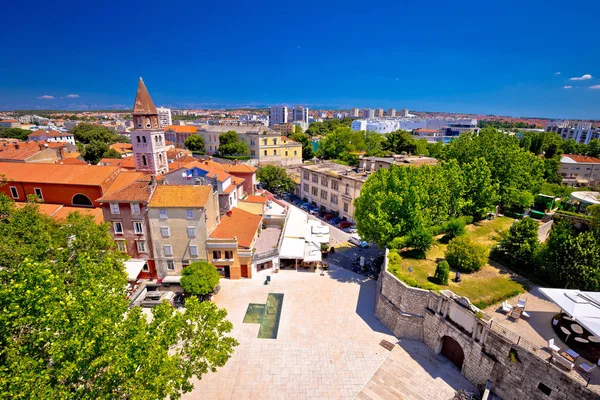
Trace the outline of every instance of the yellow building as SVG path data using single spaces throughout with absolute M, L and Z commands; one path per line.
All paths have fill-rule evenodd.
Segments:
M 302 144 L 291 140 L 277 132 L 265 132 L 253 134 L 251 133 L 239 136 L 248 144 L 251 157 L 259 160 L 259 164 L 276 164 L 286 166 L 302 164 Z

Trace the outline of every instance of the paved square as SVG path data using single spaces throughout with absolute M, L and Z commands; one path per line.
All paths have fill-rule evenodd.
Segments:
M 314 272 L 284 270 L 272 275 L 272 283 L 267 286 L 260 280 L 221 280 L 222 289 L 213 299 L 217 305 L 228 309 L 228 317 L 234 326 L 232 334 L 240 343 L 227 365 L 216 372 L 207 374 L 200 381 L 194 380 L 194 390 L 183 397 L 187 399 L 352 399 L 363 389 L 391 353 L 379 345 L 383 339 L 396 344 L 398 340 L 373 316 L 376 283 L 345 269 L 333 266 L 322 276 Z M 277 339 L 257 339 L 259 325 L 242 323 L 249 303 L 265 303 L 268 293 L 284 293 L 284 298 Z M 402 368 L 397 371 L 405 382 L 410 382 L 413 374 L 420 374 L 418 362 L 413 362 L 410 369 Z M 429 352 L 422 343 L 416 343 L 424 352 Z M 410 390 L 404 398 L 412 398 Z M 457 369 L 452 376 L 461 376 Z

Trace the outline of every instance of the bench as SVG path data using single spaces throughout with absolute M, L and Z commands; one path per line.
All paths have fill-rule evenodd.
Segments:
M 560 366 L 570 371 L 574 368 L 574 364 L 565 358 L 558 354 L 554 353 L 553 353 L 551 358 L 551 362 Z

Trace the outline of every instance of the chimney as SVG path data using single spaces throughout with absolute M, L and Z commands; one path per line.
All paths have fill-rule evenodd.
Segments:
M 215 174 L 213 178 L 213 190 L 214 192 L 218 192 L 218 174 Z
M 14 147 L 17 151 L 20 147 L 20 146 L 18 142 L 16 142 L 14 143 Z

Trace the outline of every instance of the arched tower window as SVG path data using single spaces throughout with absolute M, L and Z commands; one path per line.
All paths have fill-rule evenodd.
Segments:
M 142 136 L 142 139 L 143 143 L 147 143 L 146 137 L 144 136 Z
M 152 126 L 151 127 L 151 122 L 149 117 L 146 117 L 146 128 L 151 128 Z
M 147 166 L 147 160 L 145 155 L 143 155 L 141 156 L 142 164 L 143 166 Z
M 74 205 L 87 206 L 93 206 L 93 204 L 90 199 L 86 196 L 82 194 L 76 194 L 72 199 L 72 204 Z
M 163 158 L 162 154 L 159 154 L 158 157 L 160 166 L 161 165 L 163 164 Z

